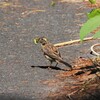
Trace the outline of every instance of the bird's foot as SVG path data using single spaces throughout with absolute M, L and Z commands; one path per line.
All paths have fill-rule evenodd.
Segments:
M 51 70 L 51 68 L 52 67 L 48 66 L 48 70 Z
M 71 67 L 69 68 L 64 69 L 67 71 L 72 71 L 74 69 Z

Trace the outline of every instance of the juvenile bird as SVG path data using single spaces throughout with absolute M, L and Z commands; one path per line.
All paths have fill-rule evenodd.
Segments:
M 60 52 L 59 52 L 57 47 L 56 47 L 52 44 L 44 37 L 39 37 L 41 38 L 36 38 L 35 41 L 37 43 L 41 43 L 42 50 L 46 59 L 48 59 L 50 62 L 50 67 L 52 63 L 55 62 L 56 62 L 56 67 L 59 62 L 62 63 L 68 67 L 68 69 L 72 69 L 72 66 L 66 62 L 65 62 L 61 56 Z

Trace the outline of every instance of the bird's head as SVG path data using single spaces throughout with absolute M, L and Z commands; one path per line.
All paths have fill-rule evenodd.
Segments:
M 40 43 L 43 45 L 44 45 L 49 41 L 44 37 L 38 37 L 40 38 L 35 38 L 34 41 L 35 44 Z

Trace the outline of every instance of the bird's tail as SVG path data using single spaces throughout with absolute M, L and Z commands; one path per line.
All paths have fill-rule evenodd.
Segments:
M 62 60 L 58 61 L 62 63 L 65 65 L 71 69 L 72 69 L 72 66 L 68 63 Z

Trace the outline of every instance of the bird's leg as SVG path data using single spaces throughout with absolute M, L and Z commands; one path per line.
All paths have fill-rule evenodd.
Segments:
M 57 61 L 55 67 L 57 67 L 58 63 Z
M 48 69 L 51 69 L 52 63 L 54 61 L 50 60 L 49 59 L 50 62 L 50 66 L 49 64 Z

